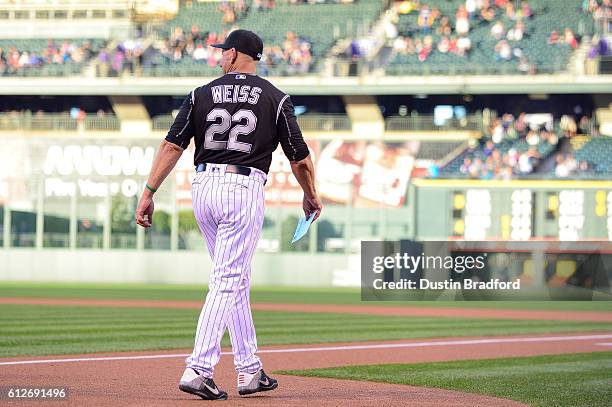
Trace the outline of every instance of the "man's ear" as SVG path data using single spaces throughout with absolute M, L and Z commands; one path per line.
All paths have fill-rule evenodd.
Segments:
M 231 49 L 233 52 L 232 63 L 231 61 L 232 65 L 235 64 L 236 61 L 238 56 L 238 52 L 235 48 L 231 48 Z

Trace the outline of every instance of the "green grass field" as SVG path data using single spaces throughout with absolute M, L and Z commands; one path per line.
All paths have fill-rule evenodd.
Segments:
M 0 357 L 27 355 L 36 355 L 186 348 L 192 347 L 199 309 L 170 309 L 48 306 L 0 304 Z M 351 315 L 343 314 L 288 313 L 272 311 L 255 311 L 254 315 L 259 345 L 286 344 L 297 344 L 443 337 L 450 336 L 498 335 L 612 330 L 612 324 L 568 321 L 531 321 L 385 316 Z M 223 345 L 230 345 L 226 337 Z
M 612 352 L 605 353 L 408 365 L 364 366 L 289 372 L 302 375 L 378 381 L 447 388 L 493 395 L 522 401 L 535 406 L 608 406 L 612 399 Z M 0 357 L 51 355 L 146 350 L 183 349 L 185 353 L 192 347 L 199 309 L 96 307 L 92 306 L 53 306 L 0 304 Z M 380 316 L 322 313 L 291 313 L 279 311 L 253 311 L 259 345 L 302 344 L 463 336 L 605 331 L 612 331 L 612 323 L 541 320 L 532 321 L 487 319 Z M 181 300 L 204 302 L 206 286 L 28 283 L 0 283 L 0 298 L 15 297 L 89 299 Z M 361 304 L 359 289 L 306 289 L 257 287 L 252 290 L 252 301 L 256 303 Z M 465 302 L 432 301 L 428 302 L 368 302 L 367 305 L 386 306 L 596 311 L 612 312 L 612 302 Z M 222 345 L 229 346 L 227 334 Z
M 17 305 L 0 304 L 0 357 L 16 356 L 187 348 L 191 348 L 199 311 L 196 309 L 167 309 Z M 334 314 L 269 312 L 255 311 L 254 315 L 260 345 L 296 344 L 466 336 L 599 331 L 612 329 L 612 324 L 571 321 L 531 321 L 414 317 L 378 316 Z M 206 294 L 206 286 L 147 285 L 32 283 L 0 283 L 0 297 L 167 300 L 180 300 L 203 301 Z M 253 288 L 251 301 L 262 303 L 360 304 L 360 292 L 354 289 L 319 289 Z M 472 307 L 489 308 L 612 311 L 611 303 L 601 302 L 368 302 L 369 305 Z M 226 337 L 223 345 L 230 345 Z
M 555 406 L 606 407 L 612 405 L 612 352 L 599 352 L 577 354 L 514 358 L 428 363 L 422 364 L 357 366 L 297 371 L 287 371 L 281 373 L 306 376 L 384 382 L 450 389 L 495 396 L 520 401 L 535 407 L 539 406 L 546 407 Z
M 612 301 L 467 301 L 463 302 L 439 301 L 367 302 L 361 302 L 359 289 L 320 288 L 253 287 L 251 297 L 253 302 L 260 303 L 348 304 L 364 304 L 376 306 L 435 307 L 515 309 L 601 311 L 612 311 Z M 1 282 L 0 287 L 0 297 L 76 298 L 105 299 L 185 300 L 204 301 L 207 286 L 187 285 L 131 284 L 85 284 Z

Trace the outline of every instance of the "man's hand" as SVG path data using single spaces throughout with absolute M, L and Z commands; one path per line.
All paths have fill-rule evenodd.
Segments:
M 178 161 L 184 149 L 176 144 L 163 140 L 155 158 L 147 182 L 147 186 L 153 186 L 157 189 L 170 173 Z M 154 209 L 153 197 L 153 193 L 150 189 L 145 189 L 139 203 L 136 212 L 136 221 L 138 225 L 147 228 L 151 226 Z
M 303 210 L 307 219 L 312 213 L 316 211 L 317 213 L 314 218 L 313 222 L 319 217 L 323 206 L 321 201 L 318 196 L 314 196 L 313 198 L 309 198 L 304 195 L 303 202 Z
M 152 226 L 152 220 L 154 209 L 153 195 L 150 191 L 146 190 L 142 194 L 140 201 L 136 210 L 136 223 L 141 226 L 147 228 Z
M 314 174 L 315 170 L 310 156 L 308 156 L 300 161 L 290 161 L 292 171 L 301 187 L 304 192 L 303 204 L 303 208 L 306 218 L 316 211 L 317 213 L 313 219 L 313 221 L 319 217 L 323 206 L 321 201 L 316 192 Z

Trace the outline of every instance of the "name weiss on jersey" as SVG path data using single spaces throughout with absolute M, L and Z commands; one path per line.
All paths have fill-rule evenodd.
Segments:
M 227 103 L 242 103 L 247 102 L 250 104 L 254 105 L 258 102 L 262 89 L 258 87 L 253 87 L 246 85 L 218 85 L 211 88 L 212 95 L 214 104 Z

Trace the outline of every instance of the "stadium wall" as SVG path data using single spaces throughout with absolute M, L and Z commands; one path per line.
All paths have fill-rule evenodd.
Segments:
M 419 94 L 552 94 L 574 93 L 607 94 L 612 93 L 612 78 L 608 75 L 591 76 L 566 74 L 523 76 L 519 75 L 493 76 L 389 76 L 337 77 L 316 76 L 298 77 L 271 77 L 267 78 L 280 89 L 292 95 L 396 95 Z M 65 78 L 38 78 L 8 77 L 1 80 L 0 95 L 131 95 L 135 96 L 152 95 L 166 95 L 185 96 L 195 87 L 207 83 L 217 77 L 200 77 L 164 78 L 161 82 L 159 78 L 116 78 L 72 77 L 68 87 Z
M 189 252 L 147 251 L 114 250 L 104 251 L 80 250 L 55 250 L 11 249 L 0 251 L 0 280 L 5 281 L 109 282 L 118 283 L 156 283 L 201 284 L 208 282 L 212 266 L 211 259 L 206 251 Z M 359 264 L 359 255 L 329 254 L 312 255 L 308 253 L 298 254 L 284 254 L 257 253 L 252 264 L 252 284 L 262 286 L 292 286 L 315 287 L 338 286 L 358 286 L 360 281 Z

